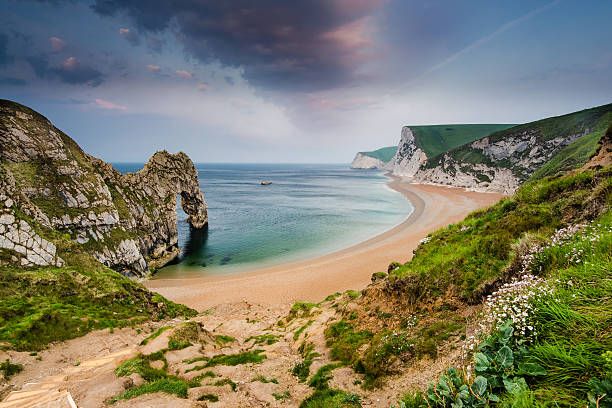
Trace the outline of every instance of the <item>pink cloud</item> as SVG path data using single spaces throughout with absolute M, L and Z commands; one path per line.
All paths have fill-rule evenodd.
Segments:
M 209 86 L 207 83 L 203 82 L 198 85 L 198 90 L 203 92 L 207 90 L 208 90 Z
M 120 28 L 119 31 L 120 35 L 129 35 L 130 33 L 130 29 L 128 28 Z
M 65 44 L 65 42 L 61 39 L 57 37 L 50 37 L 49 39 L 51 46 L 52 49 L 56 51 L 59 51 L 64 48 Z
M 99 108 L 110 110 L 116 110 L 127 111 L 128 108 L 125 106 L 116 104 L 100 99 L 95 99 L 95 102 Z
M 159 72 L 160 70 L 160 66 L 154 65 L 148 65 L 145 67 L 151 71 L 155 72 Z
M 67 70 L 72 70 L 79 66 L 79 61 L 74 57 L 70 57 L 62 63 L 62 67 Z
M 176 70 L 176 74 L 180 77 L 184 79 L 191 79 L 193 78 L 192 74 L 184 70 Z

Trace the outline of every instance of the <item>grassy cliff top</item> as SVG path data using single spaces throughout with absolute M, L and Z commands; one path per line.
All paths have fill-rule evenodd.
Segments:
M 390 146 L 371 151 L 363 152 L 359 152 L 360 154 L 378 159 L 386 163 L 390 161 L 395 154 L 397 150 L 397 146 Z
M 433 157 L 459 146 L 485 137 L 492 133 L 510 128 L 516 125 L 512 124 L 444 124 L 440 125 L 414 126 L 408 126 L 413 132 L 417 146 L 425 152 L 428 157 Z

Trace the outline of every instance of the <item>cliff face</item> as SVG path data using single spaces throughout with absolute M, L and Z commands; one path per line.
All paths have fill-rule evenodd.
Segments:
M 0 200 L 4 205 L 0 215 L 0 247 L 10 251 L 12 262 L 23 266 L 42 265 L 63 265 L 63 260 L 57 256 L 54 246 L 41 238 L 35 229 L 53 229 L 67 234 L 102 263 L 128 276 L 142 277 L 146 275 L 150 267 L 159 267 L 178 256 L 176 198 L 181 193 L 181 204 L 194 227 L 201 228 L 207 224 L 207 210 L 203 195 L 199 188 L 197 170 L 185 153 L 170 154 L 164 150 L 155 154 L 140 172 L 121 176 L 111 165 L 83 152 L 73 140 L 51 124 L 46 118 L 26 107 L 9 101 L 0 100 L 1 185 Z M 25 219 L 34 220 L 31 226 Z
M 426 162 L 427 158 L 426 154 L 416 145 L 414 135 L 411 129 L 406 126 L 402 128 L 400 142 L 396 153 L 388 165 L 393 175 L 408 177 L 413 177 L 422 165 Z
M 387 163 L 385 163 L 379 159 L 366 155 L 362 153 L 357 153 L 350 166 L 351 169 L 385 169 Z
M 606 105 L 600 107 L 517 126 L 498 132 L 430 158 L 417 146 L 413 133 L 410 128 L 404 127 L 396 155 L 390 163 L 392 174 L 409 177 L 416 183 L 428 183 L 461 187 L 479 191 L 511 194 L 539 168 L 560 151 L 582 137 L 607 124 L 611 119 L 612 105 Z

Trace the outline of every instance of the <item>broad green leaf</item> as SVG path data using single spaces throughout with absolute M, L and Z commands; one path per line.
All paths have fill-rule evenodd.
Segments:
M 481 376 L 477 376 L 472 386 L 472 390 L 479 396 L 482 396 L 485 392 L 487 388 L 487 379 Z
M 497 395 L 493 394 L 490 394 L 489 396 L 489 400 L 493 402 L 499 402 L 500 400 L 500 399 Z
M 482 353 L 475 353 L 474 356 L 475 367 L 476 371 L 485 371 L 489 368 L 490 364 L 490 362 L 486 355 Z
M 537 376 L 542 375 L 546 375 L 547 373 L 544 368 L 540 365 L 536 363 L 520 363 L 518 367 L 519 371 L 518 373 L 521 375 Z
M 507 391 L 512 394 L 516 394 L 524 390 L 528 389 L 527 385 L 523 377 L 515 377 L 513 378 L 508 380 L 504 380 L 504 386 Z
M 500 341 L 505 344 L 512 337 L 514 330 L 512 326 L 507 323 L 506 324 L 501 327 L 500 327 L 499 331 L 500 337 Z
M 512 350 L 508 347 L 504 345 L 498 352 L 496 360 L 498 364 L 501 368 L 506 369 L 510 367 L 514 364 L 514 358 Z
M 440 378 L 438 385 L 439 390 L 448 392 L 450 391 L 450 387 L 448 385 L 445 379 L 446 378 Z
M 459 398 L 456 402 L 452 403 L 451 404 L 451 408 L 463 408 L 464 406 L 463 401 L 460 399 Z

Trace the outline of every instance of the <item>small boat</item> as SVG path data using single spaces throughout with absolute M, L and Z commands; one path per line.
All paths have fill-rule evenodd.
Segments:
M 261 185 L 269 185 L 273 183 L 270 181 L 261 181 Z

